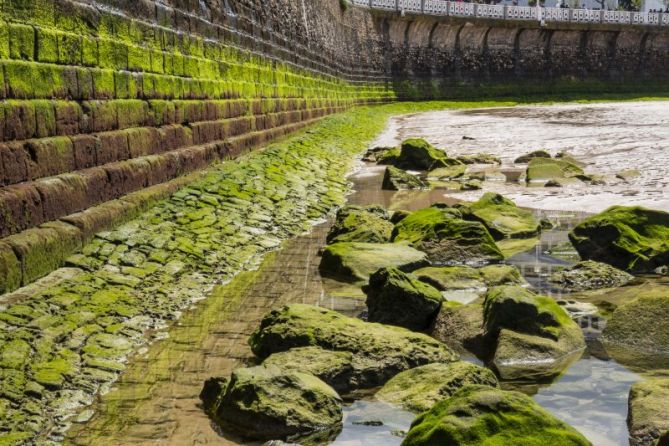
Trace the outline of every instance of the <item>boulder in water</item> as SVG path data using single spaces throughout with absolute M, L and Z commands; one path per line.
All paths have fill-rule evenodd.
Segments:
M 583 260 L 593 260 L 610 264 L 620 269 L 633 272 L 651 272 L 659 267 L 669 265 L 669 213 L 640 207 L 613 206 L 601 213 L 588 218 L 575 227 L 569 234 L 570 240 Z
M 568 179 L 575 179 L 578 181 L 575 177 L 584 174 L 583 169 L 574 163 L 561 159 L 537 158 L 533 158 L 528 165 L 526 173 L 526 181 L 529 183 L 545 183 L 549 181 L 556 181 L 563 185 Z
M 669 411 L 669 378 L 651 378 L 644 381 L 638 382 L 632 386 L 629 395 L 629 401 L 628 424 L 630 440 L 630 446 L 662 446 L 662 437 L 668 438 L 669 430 L 669 419 L 667 415 Z
M 313 375 L 298 372 L 286 371 L 274 366 L 236 369 L 228 382 L 217 379 L 206 383 L 203 393 L 207 411 L 223 430 L 232 432 L 240 437 L 257 440 L 281 440 L 304 436 L 324 431 L 339 431 L 343 417 L 342 400 L 335 390 Z M 221 392 L 215 398 L 210 395 L 217 389 Z
M 364 286 L 363 290 L 367 296 L 368 321 L 400 326 L 408 329 L 417 331 L 426 329 L 432 322 L 441 305 L 443 298 L 440 292 L 432 286 L 420 281 L 411 274 L 407 274 L 395 268 L 381 268 L 370 276 L 369 284 Z
M 435 363 L 414 368 L 400 373 L 386 383 L 380 391 L 375 395 L 377 399 L 390 403 L 399 405 L 404 409 L 416 413 L 421 413 L 427 411 L 435 404 L 450 397 L 461 388 L 468 385 L 484 385 L 492 387 L 498 387 L 498 382 L 493 372 L 487 369 L 465 361 L 458 361 L 451 363 Z
M 390 217 L 386 210 L 378 206 L 370 206 L 366 207 L 354 206 L 346 206 L 338 211 L 334 225 L 331 228 L 327 236 L 327 243 L 342 242 L 353 242 L 384 243 L 390 240 L 394 226 L 390 221 Z
M 487 386 L 465 386 L 451 397 L 436 404 L 428 411 L 421 414 L 413 423 L 401 446 L 475 446 L 486 445 L 561 446 L 586 446 L 590 444 L 580 433 L 542 408 L 528 396 L 519 392 L 505 391 Z
M 541 223 L 531 212 L 517 207 L 515 203 L 499 194 L 489 192 L 484 194 L 479 200 L 468 206 L 470 212 L 468 215 L 484 224 L 495 240 L 500 240 L 506 238 L 530 238 L 536 236 L 541 230 Z
M 418 177 L 401 169 L 391 166 L 387 166 L 384 175 L 382 185 L 382 189 L 387 190 L 402 190 L 425 189 L 429 186 Z
M 367 280 L 371 274 L 381 268 L 391 266 L 407 272 L 426 266 L 428 262 L 426 254 L 402 243 L 372 243 L 350 242 L 340 242 L 325 247 L 319 268 L 324 275 L 332 276 L 353 282 Z
M 537 150 L 530 153 L 521 156 L 515 159 L 514 163 L 518 164 L 522 164 L 529 163 L 532 159 L 537 158 L 542 158 L 549 159 L 551 158 L 551 154 L 544 150 Z
M 604 263 L 592 261 L 583 261 L 571 267 L 556 272 L 551 275 L 550 280 L 552 282 L 574 291 L 581 291 L 617 287 L 623 286 L 633 280 L 634 276 L 626 272 Z
M 458 160 L 448 157 L 446 153 L 434 147 L 429 143 L 423 139 L 417 138 L 413 138 L 404 141 L 401 146 L 400 153 L 396 161 L 395 166 L 407 170 L 431 170 L 442 167 L 446 167 L 454 165 L 461 164 Z
M 337 312 L 313 306 L 301 304 L 292 304 L 270 312 L 263 319 L 259 328 L 254 332 L 249 341 L 252 350 L 259 358 L 265 358 L 271 354 L 286 351 L 292 348 L 300 347 L 317 346 L 327 350 L 349 352 L 353 354 L 355 368 L 366 368 L 367 372 L 359 376 L 362 381 L 358 384 L 362 389 L 382 385 L 389 379 L 400 372 L 417 366 L 435 362 L 451 362 L 459 359 L 457 354 L 440 342 L 426 335 L 410 331 L 400 327 L 372 323 L 345 316 Z
M 460 264 L 477 264 L 500 261 L 504 258 L 487 229 L 479 222 L 464 220 L 460 211 L 453 208 L 433 206 L 412 213 L 397 224 L 393 232 L 392 240 L 396 242 L 403 241 L 409 242 L 418 249 L 427 253 L 429 260 L 435 264 L 447 265 Z

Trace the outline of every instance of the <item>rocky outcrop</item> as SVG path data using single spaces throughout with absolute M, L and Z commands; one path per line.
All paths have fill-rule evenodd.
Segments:
M 537 158 L 543 158 L 548 159 L 552 158 L 551 154 L 544 150 L 537 150 L 521 156 L 515 159 L 514 163 L 518 164 L 522 164 L 529 163 L 532 159 Z
M 385 171 L 382 184 L 382 189 L 387 190 L 402 190 L 425 189 L 429 186 L 418 177 L 401 169 L 392 166 L 388 166 Z
M 549 377 L 557 374 L 573 360 L 573 356 L 581 352 L 586 347 L 581 328 L 570 318 L 569 314 L 550 297 L 536 295 L 524 288 L 513 286 L 500 286 L 489 290 L 484 303 L 484 322 L 486 337 L 497 344 L 491 360 L 503 379 L 508 379 Z
M 631 446 L 662 446 L 662 435 L 666 438 L 669 431 L 669 421 L 666 416 L 669 411 L 669 378 L 650 378 L 633 384 L 630 391 L 628 405 L 629 406 L 627 419 Z
M 581 434 L 543 409 L 529 397 L 521 393 L 500 390 L 485 386 L 467 386 L 457 392 L 450 398 L 436 404 L 428 411 L 416 418 L 401 446 L 431 446 L 435 445 L 476 446 L 484 444 L 499 444 L 536 445 L 587 446 L 591 444 Z
M 382 268 L 371 275 L 368 284 L 364 286 L 363 290 L 367 296 L 366 302 L 368 310 L 368 321 L 400 326 L 412 330 L 418 331 L 423 330 L 431 324 L 443 301 L 441 293 L 435 288 L 419 280 L 412 275 L 406 274 L 395 268 Z
M 384 385 L 375 396 L 379 400 L 398 405 L 404 409 L 416 413 L 421 413 L 427 411 L 437 403 L 449 398 L 460 389 L 469 385 L 483 385 L 493 387 L 498 387 L 498 382 L 493 372 L 488 369 L 463 361 L 458 361 L 449 364 L 437 363 L 420 366 L 398 374 Z
M 416 138 L 406 140 L 402 143 L 400 153 L 395 163 L 395 166 L 406 170 L 420 170 L 418 171 L 432 170 L 438 168 L 461 164 L 458 160 L 448 157 L 445 152 L 437 149 L 425 140 Z
M 486 341 L 484 329 L 483 307 L 478 304 L 462 304 L 455 302 L 444 302 L 432 326 L 428 332 L 431 336 L 447 345 L 459 353 L 472 353 L 483 358 L 490 356 L 490 350 L 495 348 Z
M 577 176 L 585 174 L 583 169 L 577 165 L 564 159 L 540 158 L 534 158 L 530 160 L 526 173 L 526 179 L 527 183 L 545 183 L 551 181 L 561 184 L 566 184 L 571 181 L 579 182 Z
M 648 352 L 660 352 L 665 353 L 669 352 L 669 287 L 663 285 L 658 289 L 640 289 L 636 298 L 617 307 L 609 319 L 603 333 L 603 339 L 610 343 L 628 346 L 637 350 L 642 350 Z
M 249 341 L 252 350 L 259 358 L 265 358 L 274 353 L 282 352 L 298 347 L 317 346 L 327 350 L 349 352 L 353 354 L 355 361 L 359 361 L 373 368 L 373 372 L 367 373 L 363 376 L 365 380 L 360 387 L 370 387 L 381 385 L 401 371 L 434 362 L 451 362 L 458 359 L 458 355 L 443 344 L 423 334 L 412 332 L 403 328 L 366 322 L 356 318 L 351 318 L 330 310 L 302 304 L 293 304 L 273 311 L 264 317 L 259 328 L 254 332 Z
M 634 276 L 618 269 L 607 264 L 593 261 L 583 261 L 573 266 L 554 273 L 550 276 L 550 281 L 563 287 L 575 291 L 581 291 L 623 286 L 633 280 Z
M 391 236 L 394 225 L 389 221 L 390 217 L 385 209 L 378 206 L 358 207 L 360 206 L 346 206 L 338 211 L 335 222 L 329 232 L 326 239 L 327 243 L 344 242 L 353 242 L 384 243 L 389 241 Z
M 620 269 L 633 272 L 650 272 L 659 267 L 669 265 L 669 213 L 640 207 L 613 206 L 601 213 L 587 219 L 575 227 L 569 234 L 569 238 L 583 260 L 593 260 L 610 264 Z
M 441 291 L 471 289 L 484 289 L 491 286 L 514 284 L 520 285 L 525 282 L 516 266 L 500 264 L 498 265 L 488 265 L 478 268 L 466 266 L 434 267 L 429 267 L 421 268 L 413 272 L 418 279 L 430 284 Z
M 535 217 L 531 211 L 518 208 L 515 203 L 499 194 L 491 193 L 485 193 L 478 201 L 466 206 L 470 212 L 466 217 L 471 217 L 483 223 L 495 240 L 500 240 L 506 238 L 528 238 L 536 236 L 541 230 L 541 225 L 539 220 Z
M 245 439 L 261 440 L 292 439 L 324 431 L 337 431 L 341 428 L 342 416 L 342 400 L 336 392 L 321 380 L 310 374 L 282 370 L 275 366 L 257 366 L 259 367 L 236 369 L 228 382 L 216 378 L 205 384 L 201 397 L 209 414 L 224 431 L 231 432 Z
M 330 245 L 324 248 L 319 270 L 325 275 L 332 276 L 349 281 L 360 281 L 367 280 L 372 273 L 383 267 L 395 267 L 408 272 L 424 266 L 428 263 L 426 254 L 402 243 L 376 243 L 342 242 Z
M 456 264 L 478 264 L 499 261 L 504 258 L 490 234 L 482 223 L 464 220 L 460 211 L 453 208 L 445 208 L 441 206 L 433 206 L 412 213 L 397 224 L 393 232 L 392 240 L 396 242 L 405 241 L 410 243 L 419 250 L 426 252 L 429 260 L 435 264 L 441 265 Z

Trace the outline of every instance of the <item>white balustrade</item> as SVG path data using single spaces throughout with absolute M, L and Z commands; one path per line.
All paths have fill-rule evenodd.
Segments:
M 541 8 L 541 17 L 536 7 L 508 6 L 437 0 L 351 0 L 354 5 L 361 7 L 369 7 L 373 9 L 440 16 L 475 17 L 497 19 L 522 20 L 538 20 L 540 16 L 544 22 L 601 23 L 612 24 L 632 24 L 636 25 L 669 26 L 669 13 L 646 13 L 638 12 L 556 8 Z

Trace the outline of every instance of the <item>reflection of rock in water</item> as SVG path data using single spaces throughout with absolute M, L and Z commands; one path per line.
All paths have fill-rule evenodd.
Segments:
M 598 315 L 588 314 L 575 319 L 583 331 L 585 338 L 596 339 L 600 337 L 606 325 L 606 320 Z

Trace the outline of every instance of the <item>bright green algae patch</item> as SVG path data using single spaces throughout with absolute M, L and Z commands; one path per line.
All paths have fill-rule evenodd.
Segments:
M 90 403 L 96 393 L 113 381 L 124 368 L 127 356 L 146 341 L 145 332 L 177 317 L 181 311 L 195 300 L 206 297 L 212 285 L 228 280 L 239 271 L 253 267 L 263 254 L 278 247 L 283 240 L 303 232 L 335 207 L 343 203 L 348 186 L 344 179 L 354 158 L 383 127 L 388 116 L 436 105 L 397 104 L 388 106 L 359 108 L 348 113 L 327 118 L 312 129 L 234 162 L 223 163 L 210 169 L 202 179 L 180 190 L 136 219 L 114 230 L 100 234 L 69 262 L 76 272 L 53 287 L 36 291 L 0 312 L 0 334 L 2 369 L 0 380 L 0 441 L 9 441 L 13 438 L 58 438 L 68 425 L 66 418 L 78 406 Z M 43 417 L 48 411 L 53 417 Z

